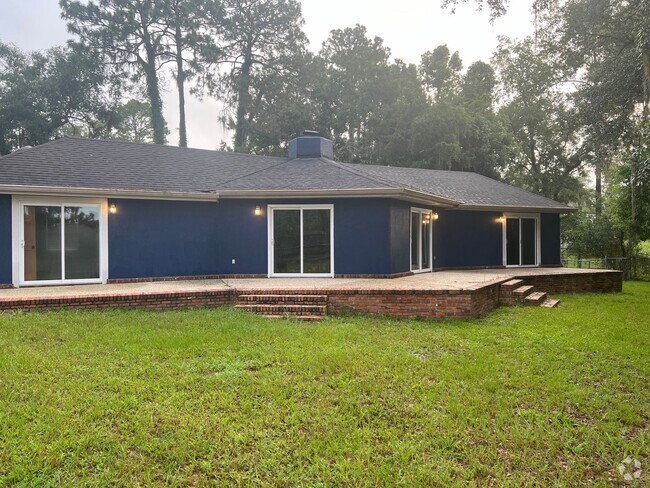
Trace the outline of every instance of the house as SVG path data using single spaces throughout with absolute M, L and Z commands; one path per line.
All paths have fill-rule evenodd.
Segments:
M 394 277 L 446 269 L 560 266 L 560 215 L 574 210 L 565 205 L 474 173 L 340 163 L 333 160 L 333 142 L 309 133 L 289 141 L 289 157 L 272 157 L 111 141 L 64 138 L 32 148 L 24 148 L 0 159 L 0 285 L 15 286 L 117 282 L 183 277 L 237 276 L 242 277 Z

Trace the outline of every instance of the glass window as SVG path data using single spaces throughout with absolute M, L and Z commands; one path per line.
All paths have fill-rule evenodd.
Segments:
M 521 221 L 521 265 L 535 265 L 537 260 L 536 257 L 536 219 L 522 218 Z
M 31 281 L 62 280 L 61 252 L 61 206 L 24 206 L 24 281 Z
M 419 262 L 420 264 L 420 220 L 421 214 L 418 212 L 411 212 L 411 266 L 412 270 L 420 270 Z
M 431 214 L 422 214 L 422 269 L 429 269 L 431 265 Z
M 99 262 L 100 258 L 99 245 L 99 207 L 65 207 L 64 213 L 65 251 L 65 279 L 88 279 L 99 278 Z
M 273 211 L 274 267 L 274 273 L 301 273 L 301 210 L 275 210 Z
M 506 221 L 506 259 L 507 265 L 520 265 L 520 257 L 519 253 L 520 249 L 519 224 L 519 219 L 515 218 L 508 218 Z
M 330 213 L 329 209 L 305 209 L 303 212 L 303 273 L 322 274 L 331 273 L 331 258 Z

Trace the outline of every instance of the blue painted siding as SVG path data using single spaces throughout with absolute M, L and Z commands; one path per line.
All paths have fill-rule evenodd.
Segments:
M 0 284 L 12 284 L 12 200 L 11 195 L 0 195 Z
M 266 274 L 268 270 L 268 239 L 267 204 L 298 203 L 311 204 L 334 203 L 334 224 L 335 274 L 386 274 L 391 273 L 389 221 L 390 201 L 385 199 L 353 199 L 286 201 L 236 200 L 223 200 L 219 202 L 189 202 L 113 199 L 108 202 L 117 206 L 117 214 L 109 216 L 109 279 L 226 274 Z M 255 205 L 260 205 L 264 210 L 264 216 L 254 216 Z
M 391 266 L 390 211 L 390 200 L 382 199 L 344 199 L 334 201 L 335 209 L 335 274 L 388 274 L 392 273 Z
M 438 210 L 439 219 L 434 222 L 434 251 L 436 268 L 486 267 L 503 266 L 502 234 L 502 225 L 497 221 L 502 213 L 498 212 L 447 210 Z
M 193 202 L 110 199 L 109 204 L 115 204 L 118 210 L 116 215 L 109 215 L 109 278 L 114 279 L 223 274 L 266 274 L 268 270 L 268 239 L 267 204 L 334 204 L 335 274 L 392 274 L 410 271 L 410 203 L 385 199 L 349 199 L 329 200 L 223 200 L 219 202 Z M 441 216 L 433 223 L 434 268 L 502 266 L 502 230 L 496 220 L 501 214 L 497 212 L 455 211 L 429 207 Z M 12 280 L 11 195 L 0 195 L 0 284 L 10 284 Z M 558 214 L 541 214 L 541 256 L 543 265 L 560 265 L 560 218 Z M 253 214 L 256 205 L 262 206 L 264 214 L 258 217 Z
M 391 258 L 391 274 L 402 273 L 410 271 L 410 212 L 411 206 L 408 202 L 398 201 L 396 200 L 391 202 L 390 222 L 391 250 L 390 256 Z
M 216 240 L 218 229 L 216 218 L 217 203 L 110 199 L 109 204 L 116 204 L 117 213 L 109 216 L 109 279 L 127 278 L 204 275 L 217 273 L 217 257 Z M 221 228 L 219 232 L 236 232 L 236 229 L 225 229 Z
M 540 223 L 541 231 L 541 264 L 549 266 L 557 265 L 561 265 L 560 246 L 560 214 L 554 214 L 542 213 Z

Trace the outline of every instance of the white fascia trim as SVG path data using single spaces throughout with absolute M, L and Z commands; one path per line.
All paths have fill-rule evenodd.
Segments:
M 490 211 L 495 212 L 507 212 L 530 213 L 557 213 L 566 214 L 575 212 L 579 209 L 572 207 L 530 207 L 520 206 L 516 207 L 483 205 L 461 205 L 453 209 L 458 210 Z
M 71 197 L 122 198 L 164 200 L 197 201 L 208 201 L 213 202 L 219 200 L 219 193 L 192 193 L 157 191 L 135 190 L 103 189 L 62 187 L 29 186 L 21 185 L 0 185 L 0 193 L 16 195 L 31 195 L 61 197 Z
M 223 199 L 239 199 L 262 198 L 272 199 L 281 198 L 343 198 L 348 197 L 355 198 L 368 198 L 372 197 L 381 198 L 393 198 L 437 206 L 446 207 L 456 207 L 460 202 L 445 198 L 436 196 L 423 192 L 407 189 L 385 188 L 369 189 L 334 189 L 312 190 L 225 190 L 219 192 L 219 197 Z

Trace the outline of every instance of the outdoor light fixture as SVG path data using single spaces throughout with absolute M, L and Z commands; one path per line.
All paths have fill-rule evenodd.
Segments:
M 497 221 L 498 223 L 503 224 L 505 222 L 505 218 L 502 216 L 497 219 Z
M 254 214 L 257 216 L 261 216 L 262 215 L 262 211 L 261 206 L 257 205 L 255 208 Z
M 433 220 L 438 220 L 439 218 L 439 214 L 437 213 L 433 213 L 432 216 Z
M 109 208 L 109 212 L 112 214 L 116 214 L 117 213 L 117 209 L 115 204 L 111 204 Z

